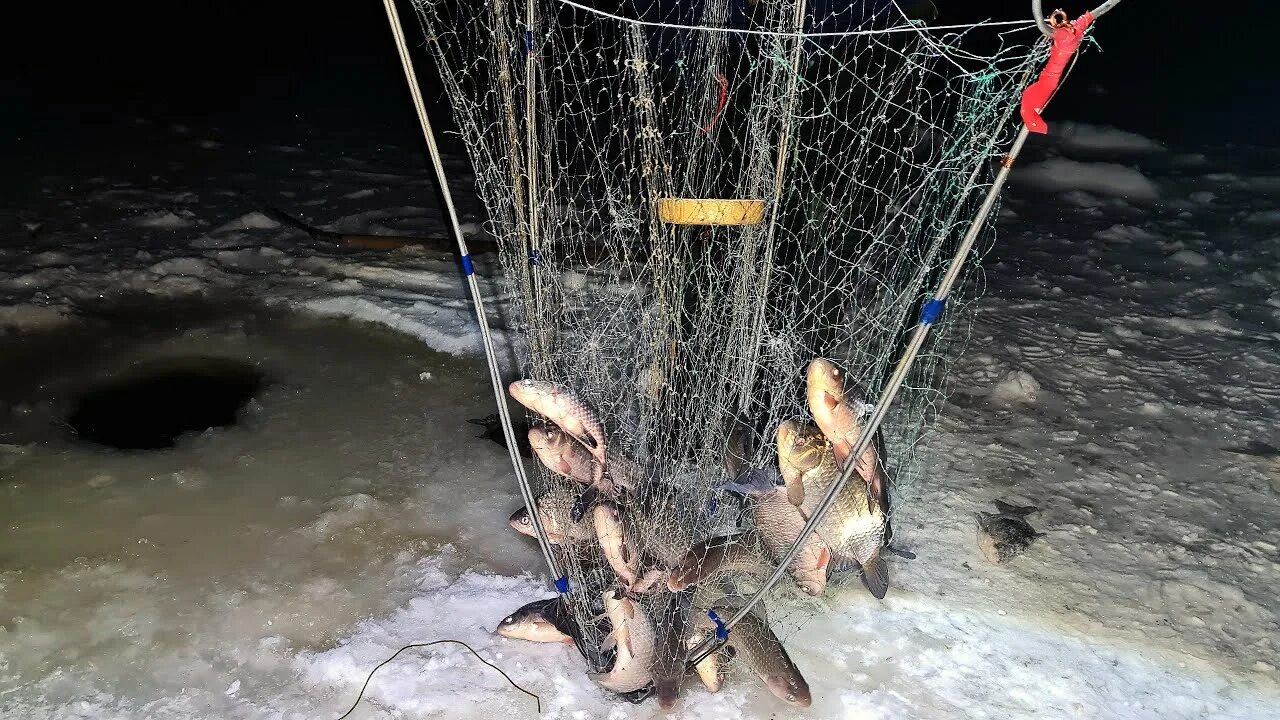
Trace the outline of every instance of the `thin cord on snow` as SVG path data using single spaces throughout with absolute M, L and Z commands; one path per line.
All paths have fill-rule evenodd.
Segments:
M 390 663 L 406 650 L 416 648 L 424 648 L 440 644 L 450 643 L 460 645 L 470 652 L 476 659 L 500 673 L 514 688 L 535 699 L 537 706 L 537 712 L 541 714 L 541 706 L 540 697 L 519 685 L 504 671 L 499 667 L 481 657 L 472 647 L 463 641 L 447 639 L 423 643 L 414 643 L 403 646 L 390 657 L 380 663 L 371 670 L 352 706 L 335 720 L 345 720 L 354 712 L 377 670 Z

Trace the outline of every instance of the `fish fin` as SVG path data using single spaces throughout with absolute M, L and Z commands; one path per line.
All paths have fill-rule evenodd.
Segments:
M 599 491 L 594 485 L 585 489 L 577 499 L 571 511 L 571 520 L 575 523 L 581 522 L 583 518 L 599 498 Z
M 783 474 L 784 482 L 787 492 L 787 498 L 790 503 L 799 508 L 803 503 L 805 496 L 805 490 L 799 473 L 792 473 L 790 478 Z
M 832 555 L 828 547 L 824 546 L 820 552 L 817 567 L 818 570 L 827 570 L 829 567 L 832 559 Z
M 862 579 L 864 584 L 874 597 L 881 600 L 886 596 L 889 585 L 889 580 L 887 563 L 878 555 L 863 564 L 863 570 Z
M 886 552 L 900 558 L 911 560 L 917 559 L 917 555 L 913 552 L 895 547 L 891 545 L 885 545 L 881 551 L 882 553 Z
M 603 653 L 607 653 L 615 648 L 617 644 L 617 641 L 613 632 L 609 632 L 604 638 L 601 644 L 601 650 Z
M 731 480 L 724 481 L 721 485 L 722 489 L 744 495 L 750 495 L 771 494 L 777 490 L 779 475 L 778 471 L 770 468 L 753 468 L 747 470 Z
M 828 568 L 828 577 L 854 571 L 861 571 L 862 567 L 861 563 L 853 556 L 832 555 L 831 562 Z
M 1038 508 L 1034 506 L 1018 506 L 998 500 L 993 500 L 993 504 L 1001 514 L 1012 515 L 1020 517 L 1024 517 L 1029 515 L 1038 511 Z
M 626 625 L 622 624 L 614 631 L 618 646 L 621 651 L 623 648 L 628 656 L 634 657 L 632 641 L 630 634 L 627 630 Z
M 646 594 L 667 577 L 667 573 L 657 568 L 651 568 L 643 573 L 632 586 L 631 593 L 636 594 Z

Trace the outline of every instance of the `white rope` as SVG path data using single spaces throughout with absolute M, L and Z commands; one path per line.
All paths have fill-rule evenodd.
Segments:
M 518 446 L 505 396 L 505 391 L 481 293 L 461 229 L 438 148 L 413 67 L 394 0 L 384 0 L 384 4 L 412 98 L 429 152 L 453 232 L 460 252 L 479 326 L 505 441 L 525 504 L 543 556 L 554 582 L 564 577 L 556 562 L 536 508 L 536 503 L 518 451 Z
M 760 30 L 744 28 L 736 28 L 665 23 L 635 19 L 610 13 L 569 0 L 555 0 L 559 3 L 602 17 L 626 23 L 644 26 L 680 30 L 689 30 L 775 37 L 799 37 L 803 38 L 846 37 L 918 32 L 923 28 L 931 31 L 938 30 L 966 30 L 981 27 L 1015 26 L 1019 29 L 1029 29 L 1036 24 L 1031 21 L 1005 21 L 935 26 L 925 26 L 913 24 L 880 29 L 851 31 L 809 33 Z

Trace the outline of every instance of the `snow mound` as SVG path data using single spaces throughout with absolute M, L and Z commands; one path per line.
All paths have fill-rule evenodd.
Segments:
M 210 271 L 210 265 L 205 259 L 190 257 L 179 257 L 163 261 L 150 266 L 150 271 L 159 275 L 179 275 L 197 277 L 206 277 Z
M 1061 122 L 1055 127 L 1057 140 L 1062 148 L 1072 150 L 1117 153 L 1149 153 L 1166 151 L 1166 147 L 1158 141 L 1147 137 L 1110 126 L 1073 122 Z
M 1135 226 L 1123 224 L 1115 224 L 1094 234 L 1096 239 L 1125 244 L 1135 242 L 1149 243 L 1159 241 L 1161 237 L 1145 229 Z
M 1030 404 L 1035 402 L 1041 388 L 1039 383 L 1030 373 L 1018 370 L 1008 372 L 1003 379 L 992 388 L 988 397 L 995 402 L 1008 405 L 1019 404 Z
M 1209 264 L 1209 260 L 1203 254 L 1190 250 L 1184 249 L 1176 252 L 1169 256 L 1170 261 L 1193 267 L 1204 267 Z
M 1246 222 L 1253 224 L 1280 225 L 1280 210 L 1267 210 L 1252 213 L 1246 217 Z
M 1115 163 L 1083 162 L 1060 158 L 1052 158 L 1020 168 L 1017 172 L 1018 184 L 1047 192 L 1061 192 L 1075 190 L 1082 190 L 1100 195 L 1139 201 L 1153 201 L 1160 197 L 1158 186 L 1136 169 Z
M 181 214 L 170 211 L 158 211 L 141 216 L 134 220 L 133 224 L 138 227 L 166 229 L 174 229 L 187 227 L 193 224 L 192 215 L 188 211 Z
M 237 231 L 251 229 L 275 229 L 280 227 L 279 223 L 260 212 L 254 211 L 216 228 L 215 232 Z

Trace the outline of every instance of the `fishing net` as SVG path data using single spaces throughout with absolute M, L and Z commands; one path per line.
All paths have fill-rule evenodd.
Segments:
M 569 582 L 568 605 L 590 670 L 602 673 L 614 662 L 603 598 L 607 590 L 628 589 L 658 640 L 686 647 L 712 629 L 705 611 L 730 608 L 759 589 L 762 572 L 776 566 L 777 552 L 764 541 L 779 473 L 777 430 L 787 419 L 810 423 L 805 370 L 816 357 L 841 367 L 850 402 L 873 402 L 975 211 L 1015 130 L 1013 108 L 1041 52 L 1029 21 L 930 28 L 892 2 L 761 0 L 587 0 L 589 7 L 562 0 L 415 1 L 427 44 L 470 157 L 499 255 L 524 353 L 521 376 L 557 383 L 601 419 L 608 448 L 577 446 L 605 456 L 605 474 L 618 491 L 589 505 L 579 499 L 589 481 L 539 463 L 534 482 L 539 511 Z M 887 524 L 900 517 L 903 492 L 920 479 L 920 443 L 942 401 L 948 362 L 961 340 L 973 283 L 960 284 L 884 423 L 879 462 L 888 478 Z M 784 578 L 754 615 L 784 639 L 843 583 L 859 585 L 858 565 L 836 557 L 824 562 L 825 590 Z M 669 571 L 708 540 L 742 548 L 725 570 L 678 593 L 662 579 L 643 592 L 606 549 L 612 540 L 638 574 Z M 739 648 L 764 640 L 743 631 Z M 970 264 L 990 245 L 984 235 Z

